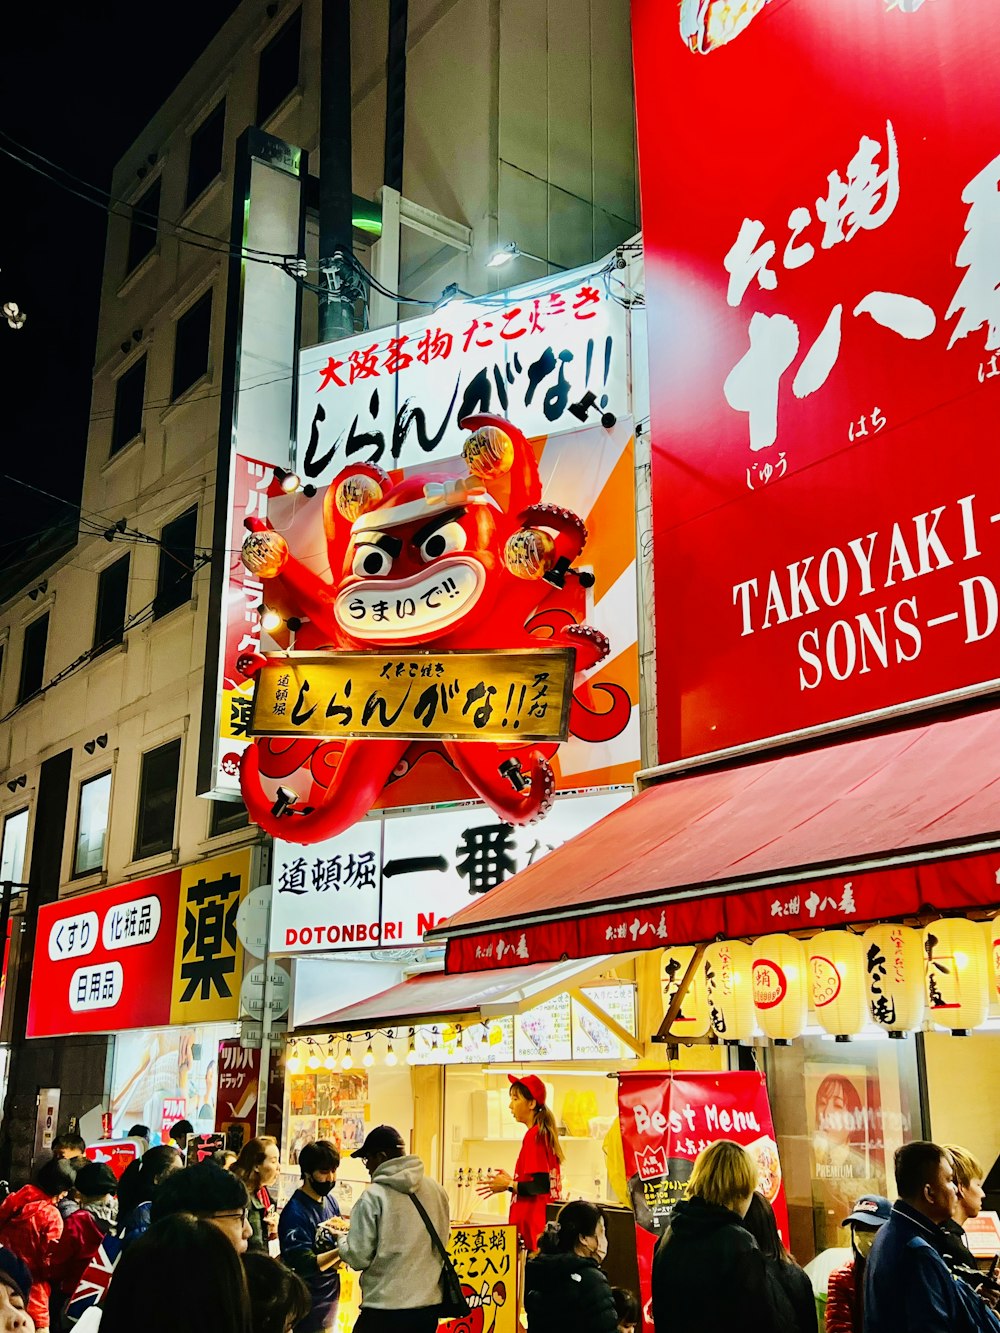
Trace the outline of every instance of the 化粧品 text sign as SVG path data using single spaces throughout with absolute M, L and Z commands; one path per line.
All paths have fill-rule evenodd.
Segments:
M 573 650 L 541 648 L 529 651 L 369 653 L 335 652 L 273 656 L 257 675 L 250 734 L 268 736 L 311 735 L 419 740 L 428 737 L 494 741 L 521 738 L 533 741 L 563 741 L 567 735 L 568 712 L 573 680 Z
M 651 360 L 653 531 L 657 603 L 660 760 L 667 761 L 975 688 L 1000 677 L 1000 472 L 988 447 L 1000 402 L 1000 123 L 993 108 L 1000 35 L 988 0 L 900 6 L 873 0 L 772 5 L 727 24 L 725 3 L 682 8 L 632 0 Z

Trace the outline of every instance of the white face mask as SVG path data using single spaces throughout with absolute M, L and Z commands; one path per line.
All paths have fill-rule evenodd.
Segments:
M 608 1245 L 606 1236 L 603 1237 L 595 1236 L 595 1247 L 593 1251 L 593 1256 L 599 1264 L 604 1261 L 608 1251 Z

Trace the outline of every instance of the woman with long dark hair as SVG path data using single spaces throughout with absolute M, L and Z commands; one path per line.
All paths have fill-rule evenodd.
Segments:
M 276 1183 L 281 1168 L 277 1141 L 272 1136 L 260 1136 L 247 1142 L 229 1169 L 242 1180 L 247 1189 L 250 1201 L 248 1217 L 252 1232 L 247 1249 L 254 1251 L 267 1251 L 269 1240 L 277 1238 L 277 1223 L 274 1207 L 268 1189 Z
M 180 1212 L 158 1221 L 121 1256 L 103 1304 L 99 1333 L 208 1333 L 251 1333 L 251 1312 L 244 1269 L 233 1245 L 215 1224 Z M 164 1293 L 164 1284 L 172 1274 L 179 1287 L 172 1295 Z
M 788 1308 L 785 1315 L 795 1333 L 817 1333 L 818 1325 L 815 1297 L 810 1279 L 794 1261 L 781 1240 L 772 1206 L 760 1193 L 755 1192 L 742 1224 L 755 1240 L 764 1258 L 769 1277 L 777 1290 L 774 1297 L 776 1306 L 780 1309 L 782 1297 L 787 1303 Z
M 519 1238 L 529 1253 L 533 1253 L 546 1223 L 546 1209 L 553 1197 L 558 1198 L 561 1190 L 560 1167 L 564 1158 L 553 1113 L 546 1104 L 546 1088 L 539 1076 L 529 1075 L 508 1075 L 510 1085 L 510 1111 L 515 1120 L 527 1127 L 512 1177 L 506 1171 L 498 1171 L 477 1190 L 482 1197 L 497 1193 L 510 1192 L 512 1196 L 509 1221 L 516 1226 Z
M 147 1150 L 139 1162 L 131 1181 L 125 1179 L 136 1163 L 131 1163 L 119 1181 L 119 1203 L 117 1233 L 126 1246 L 143 1234 L 150 1224 L 151 1201 L 159 1184 L 174 1171 L 182 1168 L 183 1160 L 178 1149 L 172 1145 L 158 1145 Z
M 529 1333 L 546 1333 L 558 1329 L 572 1329 L 574 1333 L 617 1333 L 618 1315 L 611 1288 L 600 1266 L 608 1250 L 604 1217 L 600 1208 L 584 1199 L 565 1204 L 555 1221 L 548 1224 L 538 1239 L 538 1253 L 527 1261 L 525 1273 L 525 1305 Z

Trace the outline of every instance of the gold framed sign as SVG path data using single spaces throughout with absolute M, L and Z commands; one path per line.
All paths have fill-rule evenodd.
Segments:
M 567 739 L 576 654 L 569 648 L 536 650 L 339 652 L 291 652 L 270 658 L 256 676 L 249 735 L 270 737 L 319 736 L 327 738 L 410 739 L 557 742 Z

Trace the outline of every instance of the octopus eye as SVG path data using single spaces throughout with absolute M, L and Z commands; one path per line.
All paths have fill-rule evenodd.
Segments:
M 358 576 L 378 577 L 389 573 L 393 563 L 392 558 L 387 551 L 376 545 L 360 545 L 354 555 L 352 565 L 352 573 Z
M 467 542 L 467 535 L 459 523 L 454 521 L 443 525 L 425 539 L 419 549 L 422 560 L 426 563 L 436 560 L 447 554 L 465 549 Z

